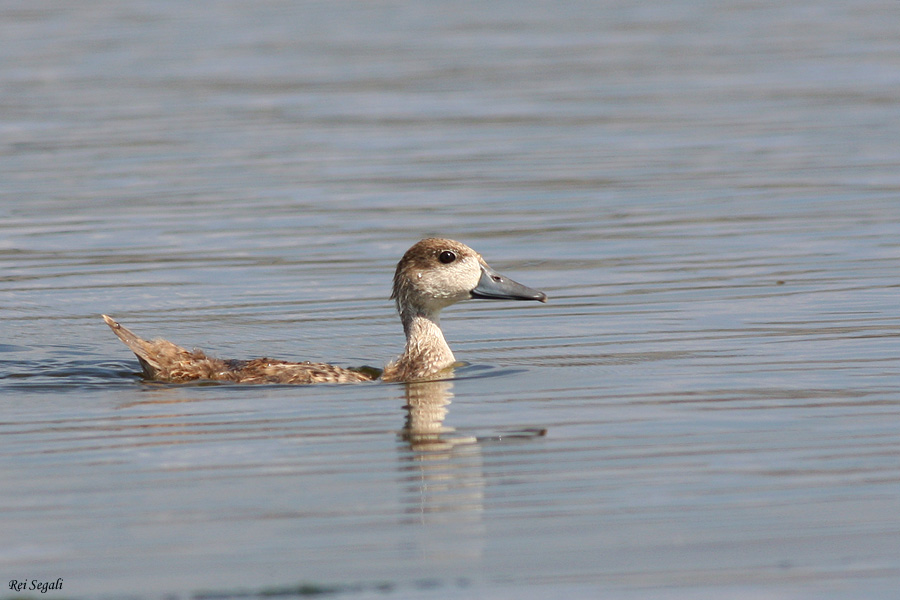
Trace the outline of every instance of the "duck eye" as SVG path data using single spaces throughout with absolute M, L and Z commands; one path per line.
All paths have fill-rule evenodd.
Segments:
M 451 263 L 457 259 L 456 253 L 449 251 L 444 251 L 440 253 L 439 257 L 440 263 L 447 264 Z

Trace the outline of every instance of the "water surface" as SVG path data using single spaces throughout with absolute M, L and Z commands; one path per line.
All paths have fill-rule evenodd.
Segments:
M 900 49 L 893 2 L 791 3 L 438 3 L 133 2 L 13 3 L 0 8 L 0 335 L 0 575 L 7 579 L 63 580 L 66 597 L 335 592 L 357 597 L 891 598 L 900 586 L 900 367 L 897 264 L 900 257 Z M 548 304 L 471 302 L 446 310 L 443 329 L 463 366 L 453 381 L 419 387 L 380 383 L 317 387 L 147 384 L 139 380 L 137 362 L 98 318 L 104 311 L 146 337 L 160 336 L 228 358 L 267 356 L 380 367 L 402 350 L 402 332 L 388 297 L 392 268 L 407 247 L 428 234 L 450 236 L 477 248 L 495 268 L 551 296 Z

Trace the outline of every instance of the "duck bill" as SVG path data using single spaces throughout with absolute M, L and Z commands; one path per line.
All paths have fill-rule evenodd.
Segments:
M 546 302 L 547 298 L 546 294 L 523 285 L 497 273 L 487 266 L 482 265 L 482 272 L 478 284 L 470 293 L 472 298 L 481 299 L 533 300 L 542 302 Z

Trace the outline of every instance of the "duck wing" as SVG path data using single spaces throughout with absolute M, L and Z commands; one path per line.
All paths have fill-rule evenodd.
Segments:
M 178 383 L 199 380 L 210 380 L 240 383 L 276 383 L 297 384 L 365 382 L 377 378 L 378 372 L 370 369 L 362 370 L 347 369 L 328 364 L 306 362 L 300 363 L 264 358 L 249 360 L 226 360 L 210 357 L 200 350 L 188 350 L 164 339 L 145 340 L 106 315 L 101 315 L 116 336 L 132 350 L 140 363 L 145 377 L 152 380 Z

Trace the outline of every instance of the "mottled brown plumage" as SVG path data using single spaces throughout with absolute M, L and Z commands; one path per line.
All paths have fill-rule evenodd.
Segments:
M 305 384 L 329 382 L 342 383 L 370 381 L 376 377 L 372 374 L 323 363 L 296 363 L 265 358 L 246 360 L 226 360 L 209 357 L 201 350 L 188 350 L 168 341 L 159 339 L 151 341 L 143 340 L 108 316 L 102 316 L 114 333 L 136 354 L 146 379 L 179 383 L 197 380 L 208 380 L 243 383 L 270 383 Z
M 403 354 L 385 368 L 381 378 L 386 381 L 411 381 L 437 379 L 456 362 L 440 328 L 439 313 L 444 307 L 469 298 L 513 299 L 546 301 L 546 295 L 505 278 L 491 270 L 480 255 L 463 244 L 451 240 L 431 238 L 416 243 L 399 262 L 394 276 L 392 297 L 396 301 L 407 342 Z M 355 370 L 322 363 L 303 362 L 299 363 L 261 358 L 250 360 L 226 360 L 210 357 L 198 350 L 188 350 L 165 340 L 145 341 L 106 315 L 102 316 L 113 331 L 137 356 L 147 379 L 174 382 L 205 380 L 243 383 L 284 383 L 288 384 L 345 383 L 370 381 L 377 378 L 377 373 L 370 369 Z

